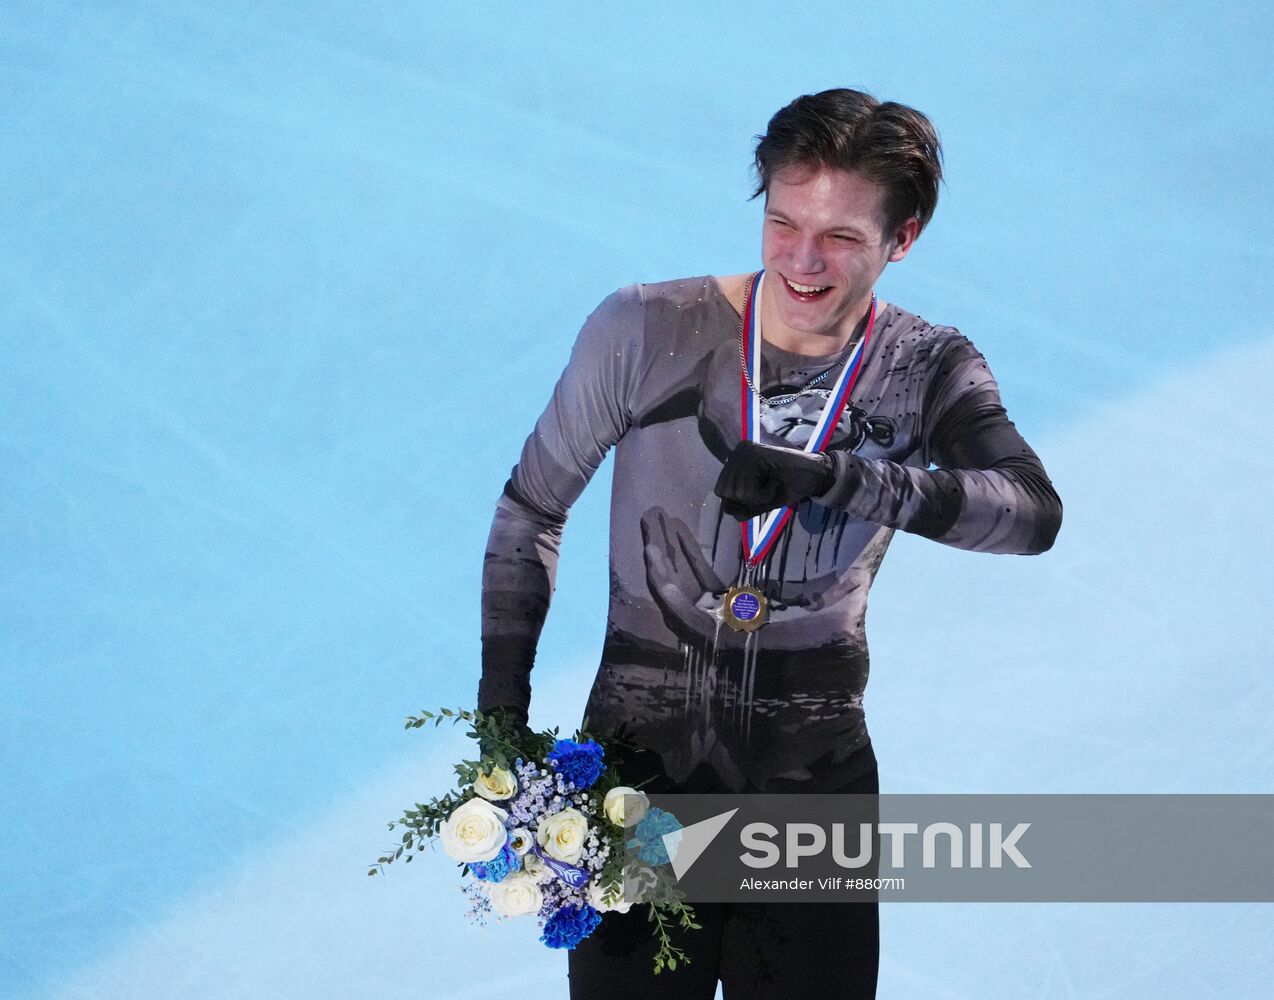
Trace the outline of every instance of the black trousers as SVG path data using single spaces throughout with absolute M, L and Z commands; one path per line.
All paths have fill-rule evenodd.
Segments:
M 662 1000 L 713 1000 L 720 979 L 725 1000 L 778 997 L 782 1000 L 868 1000 L 875 997 L 879 962 L 879 909 L 877 901 L 849 903 L 692 903 L 701 930 L 671 929 L 672 940 L 692 961 L 655 975 L 652 964 L 656 946 L 646 906 L 635 905 L 628 913 L 606 912 L 599 927 L 568 954 L 570 1000 L 642 1000 L 654 996 Z M 855 777 L 835 786 L 822 785 L 818 790 L 879 795 L 877 763 L 870 743 L 851 757 Z M 765 790 L 783 792 L 798 790 L 775 785 Z

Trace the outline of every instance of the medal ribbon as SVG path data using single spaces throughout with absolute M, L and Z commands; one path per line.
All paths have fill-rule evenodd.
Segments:
M 741 426 L 745 439 L 759 443 L 761 429 L 759 393 L 753 393 L 748 384 L 748 374 L 759 387 L 761 366 L 760 317 L 764 269 L 754 276 L 744 308 L 742 334 L 746 369 L 741 375 Z M 842 414 L 857 379 L 874 324 L 877 301 L 873 292 L 868 320 L 863 337 L 850 354 L 822 410 L 813 432 L 803 449 L 806 453 L 816 453 L 824 450 Z M 755 566 L 763 560 L 787 524 L 795 508 L 787 506 L 747 520 L 740 525 L 746 564 Z

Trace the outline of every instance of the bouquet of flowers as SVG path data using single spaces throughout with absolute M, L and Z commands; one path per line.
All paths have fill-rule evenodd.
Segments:
M 371 876 L 406 854 L 406 861 L 437 840 L 458 865 L 471 919 L 482 924 L 493 913 L 502 919 L 532 916 L 541 930 L 540 940 L 550 948 L 572 948 L 596 929 L 608 911 L 627 912 L 633 904 L 646 905 L 656 941 L 653 971 L 673 970 L 691 960 L 671 942 L 668 930 L 672 920 L 687 929 L 700 929 L 671 876 L 667 844 L 675 844 L 680 825 L 672 814 L 653 806 L 638 788 L 624 785 L 613 760 L 626 741 L 617 734 L 593 737 L 582 728 L 570 739 L 559 738 L 557 728 L 539 733 L 511 723 L 505 713 L 444 709 L 407 718 L 405 728 L 464 722 L 479 745 L 479 758 L 456 763 L 457 790 L 416 805 L 388 827 L 404 826 L 401 844 L 368 869 Z

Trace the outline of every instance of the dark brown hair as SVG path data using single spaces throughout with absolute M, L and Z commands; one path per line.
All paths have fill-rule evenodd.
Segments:
M 928 224 L 936 207 L 942 173 L 940 140 L 931 121 L 921 111 L 893 102 L 880 102 L 868 93 L 842 88 L 799 97 L 771 117 L 765 134 L 756 137 L 755 162 L 758 184 L 752 198 L 767 192 L 772 176 L 786 166 L 829 167 L 855 171 L 884 188 L 885 233 L 890 233 L 913 215 L 919 220 L 921 231 Z

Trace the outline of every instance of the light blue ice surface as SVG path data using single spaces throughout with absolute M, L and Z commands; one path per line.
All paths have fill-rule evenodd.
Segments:
M 267 4 L 221 3 L 4 4 L 0 9 L 0 443 L 0 656 L 0 995 L 29 998 L 564 997 L 566 961 L 523 926 L 468 927 L 444 856 L 365 877 L 402 806 L 443 790 L 467 741 L 451 731 L 402 732 L 403 715 L 473 701 L 477 681 L 479 573 L 492 506 L 586 314 L 619 284 L 757 267 L 759 203 L 748 202 L 751 137 L 796 94 L 848 84 L 924 109 L 940 126 L 949 170 L 936 218 L 909 258 L 885 272 L 882 297 L 967 333 L 990 359 L 1011 415 L 1042 456 L 1067 506 L 1059 544 L 1039 559 L 972 555 L 899 534 L 873 593 L 868 717 L 886 791 L 1273 792 L 1270 658 L 1271 324 L 1270 14 L 1259 4 L 834 5 Z M 1271 906 L 895 906 L 883 909 L 881 998 L 1258 998 L 1273 975 Z M 532 723 L 575 725 L 597 662 L 606 602 L 608 464 L 574 511 L 537 671 Z

